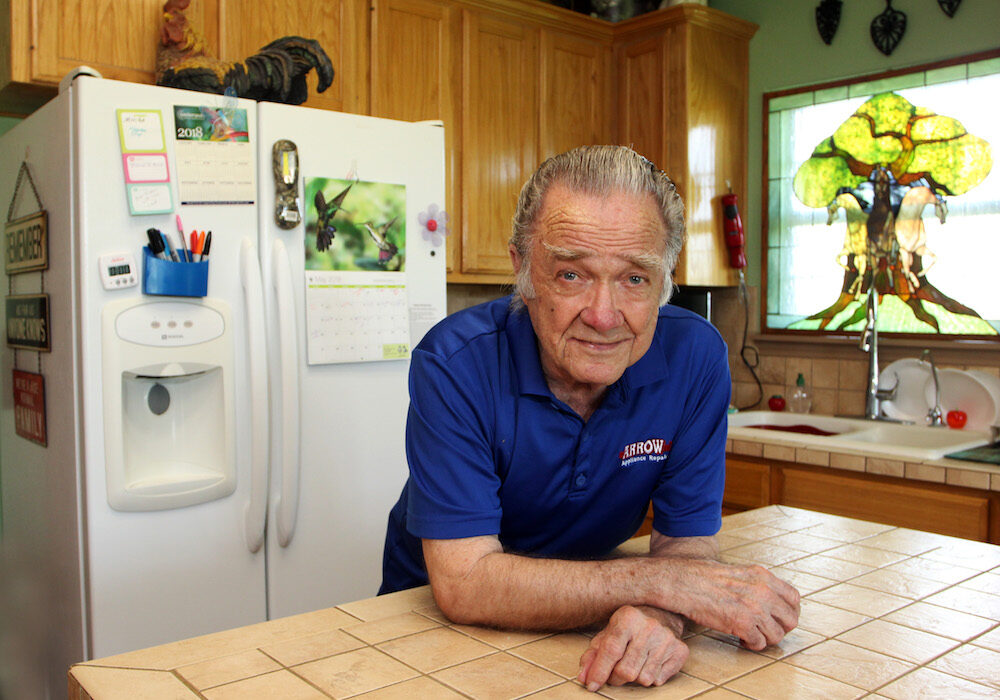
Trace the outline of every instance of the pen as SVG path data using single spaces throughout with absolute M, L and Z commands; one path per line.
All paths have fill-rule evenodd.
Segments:
M 175 262 L 179 262 L 179 258 L 177 253 L 171 245 L 169 238 L 166 234 L 161 233 L 162 240 L 165 250 L 169 253 L 170 259 Z
M 183 249 L 184 253 L 184 259 L 187 263 L 192 261 L 190 253 L 188 250 L 180 215 L 179 214 L 175 216 L 175 220 L 179 237 L 181 242 L 180 248 L 178 248 L 178 252 Z
M 204 245 L 202 251 L 201 255 L 203 261 L 207 259 L 209 255 L 209 250 L 211 245 L 212 233 L 211 231 L 208 231 L 205 237 Z

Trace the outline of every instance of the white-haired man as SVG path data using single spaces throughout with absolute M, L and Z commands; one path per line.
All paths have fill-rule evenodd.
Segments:
M 566 629 L 604 623 L 582 659 L 578 680 L 593 691 L 605 683 L 661 685 L 681 668 L 689 653 L 681 639 L 685 618 L 739 637 L 752 650 L 775 644 L 798 623 L 799 594 L 792 587 L 761 568 L 719 564 L 713 536 L 720 527 L 729 382 L 725 343 L 708 321 L 666 304 L 673 286 L 670 276 L 684 237 L 682 202 L 668 177 L 631 149 L 612 146 L 582 147 L 545 161 L 522 188 L 509 249 L 517 284 L 514 295 L 452 315 L 432 330 L 413 353 L 407 443 L 410 477 L 388 521 L 382 593 L 430 582 L 438 606 L 454 622 L 526 629 Z M 637 531 L 651 499 L 655 513 L 648 557 L 615 557 L 614 549 Z

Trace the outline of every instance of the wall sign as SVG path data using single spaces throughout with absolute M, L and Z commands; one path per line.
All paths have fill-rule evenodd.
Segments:
M 43 210 L 5 224 L 4 235 L 5 259 L 5 269 L 7 275 L 47 269 L 49 264 L 48 257 L 48 243 L 47 212 Z
M 16 434 L 43 446 L 47 446 L 46 412 L 45 407 L 44 377 L 40 374 L 14 369 L 12 382 L 14 403 L 14 414 Z
M 9 347 L 47 352 L 51 351 L 50 339 L 49 294 L 38 294 L 36 295 L 16 295 L 6 297 L 6 323 L 7 343 Z

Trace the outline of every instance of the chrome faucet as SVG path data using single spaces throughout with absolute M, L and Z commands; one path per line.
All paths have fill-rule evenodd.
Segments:
M 877 326 L 878 304 L 877 300 L 878 294 L 875 290 L 871 288 L 867 301 L 866 324 L 862 332 L 859 348 L 869 354 L 868 380 L 866 390 L 865 412 L 864 417 L 870 420 L 888 420 L 880 415 L 881 400 L 894 400 L 899 381 L 897 374 L 896 382 L 891 389 L 879 389 L 878 338 Z
M 927 421 L 930 426 L 936 426 L 943 427 L 945 423 L 942 417 L 943 412 L 941 407 L 940 400 L 941 395 L 938 372 L 930 349 L 923 349 L 921 357 L 921 361 L 929 361 L 931 368 L 931 372 L 934 384 L 935 392 L 934 406 L 928 408 Z

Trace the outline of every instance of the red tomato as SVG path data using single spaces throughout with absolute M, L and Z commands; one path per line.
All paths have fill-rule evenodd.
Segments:
M 780 395 L 774 395 L 768 399 L 768 404 L 769 408 L 773 411 L 782 411 L 785 409 L 786 403 L 785 399 Z
M 946 421 L 949 427 L 956 429 L 960 429 L 965 426 L 967 419 L 967 415 L 964 411 L 958 410 L 950 410 L 946 416 Z

